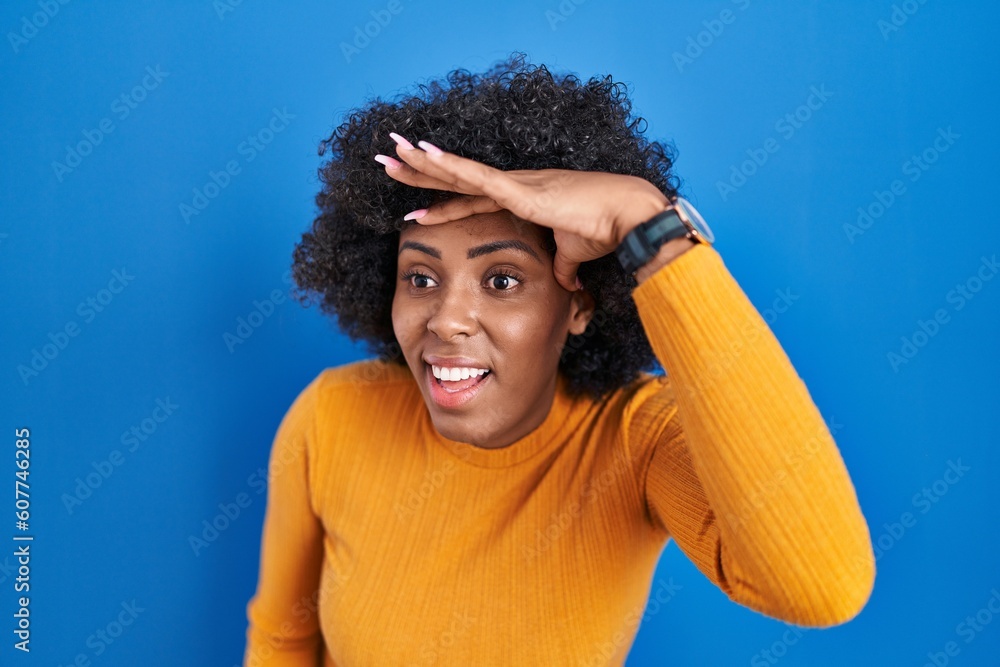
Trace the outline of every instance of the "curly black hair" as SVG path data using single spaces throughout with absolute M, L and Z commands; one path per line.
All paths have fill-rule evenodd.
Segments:
M 527 65 L 525 53 L 515 52 L 480 76 L 462 68 L 419 86 L 419 94 L 387 102 L 377 98 L 348 113 L 345 121 L 320 143 L 319 156 L 331 150 L 331 159 L 318 169 L 323 189 L 315 196 L 319 214 L 294 250 L 292 271 L 296 298 L 307 306 L 318 297 L 321 311 L 335 317 L 341 330 L 354 341 L 363 340 L 379 358 L 406 365 L 391 323 L 398 241 L 404 213 L 453 197 L 457 193 L 411 187 L 388 177 L 373 155 L 392 154 L 395 144 L 389 132 L 426 140 L 445 150 L 503 170 L 565 169 L 608 172 L 643 177 L 670 198 L 677 193 L 678 179 L 670 172 L 677 154 L 674 146 L 644 139 L 645 119 L 632 117 L 625 84 L 613 82 L 610 75 L 583 82 L 573 74 L 554 76 L 545 65 Z M 598 398 L 633 381 L 641 371 L 663 371 L 645 335 L 631 292 L 637 283 L 612 254 L 581 264 L 577 274 L 597 303 L 594 316 L 583 334 L 569 336 L 558 364 L 571 394 Z M 551 229 L 545 228 L 550 255 L 556 253 Z

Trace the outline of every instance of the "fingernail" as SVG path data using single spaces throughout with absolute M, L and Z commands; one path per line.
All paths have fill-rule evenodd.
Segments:
M 582 289 L 583 285 L 578 275 L 575 280 L 576 288 L 578 289 Z
M 442 150 L 434 145 L 426 141 L 421 140 L 418 143 L 419 146 L 428 153 L 432 155 L 439 155 L 444 154 Z
M 378 154 L 373 158 L 378 162 L 393 170 L 400 168 L 401 163 L 393 158 L 380 154 Z
M 413 220 L 423 218 L 429 210 L 425 208 L 412 211 L 404 216 L 403 220 Z
M 404 138 L 398 134 L 394 132 L 390 132 L 390 137 L 401 147 L 408 150 L 414 150 L 414 146 L 408 141 Z

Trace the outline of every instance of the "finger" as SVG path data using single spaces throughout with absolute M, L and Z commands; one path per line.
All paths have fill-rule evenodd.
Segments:
M 405 164 L 409 171 L 402 175 L 401 181 L 414 186 L 441 190 L 452 191 L 462 194 L 477 195 L 482 194 L 481 189 L 471 188 L 465 183 L 459 183 L 453 175 L 428 160 L 426 153 L 420 149 L 407 149 L 401 145 L 396 148 L 399 157 Z M 390 176 L 395 177 L 399 172 L 391 173 L 387 170 Z
M 397 142 L 397 153 L 402 160 L 419 172 L 447 183 L 450 190 L 464 194 L 485 195 L 492 198 L 505 208 L 505 201 L 517 200 L 517 184 L 502 171 L 480 162 L 443 151 L 426 141 L 420 141 L 420 149 L 408 148 L 403 144 Z
M 395 180 L 410 186 L 428 189 L 451 191 L 451 185 L 441 180 L 415 170 L 412 166 L 385 155 L 377 154 L 374 159 L 385 166 L 385 173 Z
M 557 251 L 553 261 L 553 273 L 557 282 L 566 289 L 571 292 L 577 290 L 577 275 L 579 262 L 572 262 L 567 259 L 559 252 L 557 247 Z
M 427 214 L 415 219 L 422 225 L 433 225 L 464 218 L 473 215 L 498 211 L 504 209 L 490 197 L 466 195 L 456 197 L 434 205 L 427 209 Z

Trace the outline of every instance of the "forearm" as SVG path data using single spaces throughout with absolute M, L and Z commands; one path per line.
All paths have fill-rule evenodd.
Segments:
M 280 632 L 272 633 L 266 633 L 255 627 L 251 627 L 248 633 L 243 662 L 243 667 L 317 667 L 321 666 L 320 645 L 319 637 L 306 641 L 291 641 Z
M 310 499 L 309 459 L 310 443 L 316 442 L 315 415 L 319 378 L 301 392 L 287 412 L 276 433 L 269 460 L 267 480 L 267 501 L 261 540 L 260 563 L 257 590 L 246 607 L 248 623 L 244 656 L 244 667 L 316 667 L 319 663 L 322 639 L 318 619 L 319 590 L 323 558 L 323 528 L 320 519 L 313 512 Z
M 660 269 L 694 246 L 696 243 L 685 237 L 673 239 L 662 245 L 655 256 L 646 264 L 636 271 L 635 277 L 639 285 L 643 283 Z
M 718 565 L 734 599 L 766 613 L 806 624 L 829 625 L 853 616 L 868 597 L 874 573 L 869 533 L 843 460 L 810 395 L 774 335 L 726 269 L 714 249 L 696 245 L 668 258 L 658 269 L 648 272 L 633 293 L 652 348 L 667 372 L 675 393 L 684 440 L 718 535 Z M 670 485 L 658 484 L 656 464 L 647 492 L 650 505 L 667 513 L 672 506 Z M 664 478 L 674 463 L 664 459 L 658 465 Z
M 637 184 L 639 192 L 622 197 L 628 201 L 628 207 L 619 214 L 616 224 L 617 232 L 616 236 L 619 243 L 633 229 L 662 211 L 668 203 L 668 198 L 646 181 Z M 636 271 L 635 278 L 640 285 L 665 265 L 695 245 L 690 239 L 683 237 L 670 240 L 661 246 L 654 257 Z

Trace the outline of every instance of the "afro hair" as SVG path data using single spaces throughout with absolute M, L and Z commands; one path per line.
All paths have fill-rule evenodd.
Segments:
M 318 215 L 295 248 L 292 269 L 298 301 L 307 305 L 318 301 L 322 312 L 335 317 L 341 330 L 354 341 L 365 341 L 373 355 L 406 366 L 390 318 L 395 286 L 396 254 L 405 213 L 448 198 L 457 193 L 411 187 L 388 177 L 373 157 L 376 153 L 390 154 L 395 146 L 389 132 L 426 140 L 445 150 L 503 170 L 563 169 L 607 172 L 643 177 L 670 198 L 677 193 L 678 181 L 671 171 L 676 155 L 674 147 L 643 138 L 645 119 L 632 116 L 626 86 L 606 75 L 583 82 L 573 74 L 553 75 L 545 65 L 529 65 L 523 53 L 515 52 L 480 75 L 461 68 L 418 87 L 417 93 L 386 102 L 379 97 L 348 113 L 344 122 L 319 144 L 320 157 L 330 150 L 330 159 L 318 168 L 322 188 L 316 196 Z M 594 315 L 583 334 L 569 335 L 558 363 L 570 393 L 598 398 L 631 382 L 643 371 L 663 371 L 646 337 L 631 292 L 637 284 L 612 253 L 579 266 L 578 276 L 597 304 Z M 556 252 L 550 229 L 546 228 L 550 256 Z

